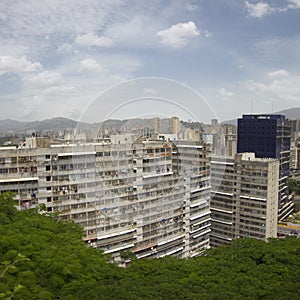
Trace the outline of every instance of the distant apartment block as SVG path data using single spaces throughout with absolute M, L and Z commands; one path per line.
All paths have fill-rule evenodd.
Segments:
M 255 158 L 254 153 L 243 153 L 241 154 L 236 154 L 234 158 L 214 157 L 211 162 L 212 197 L 211 202 L 212 230 L 210 239 L 211 246 L 216 247 L 222 245 L 229 244 L 236 238 L 250 237 L 265 240 L 271 237 L 277 237 L 277 230 L 279 178 L 279 160 L 275 159 L 261 158 Z
M 291 130 L 290 122 L 282 115 L 271 115 L 264 114 L 260 115 L 243 115 L 243 117 L 238 120 L 238 132 L 237 151 L 238 153 L 249 152 L 255 153 L 255 156 L 261 158 L 275 158 L 280 161 L 279 176 L 278 219 L 281 220 L 289 216 L 293 210 L 293 203 L 291 197 L 289 196 L 288 181 L 290 166 L 290 152 Z
M 196 256 L 209 247 L 210 221 L 210 164 L 205 146 L 197 142 L 172 141 L 157 135 L 137 138 L 131 135 L 117 135 L 98 143 L 50 145 L 49 141 L 34 137 L 27 139 L 25 144 L 18 148 L 0 148 L 0 192 L 11 191 L 15 194 L 14 198 L 19 209 L 26 209 L 41 204 L 45 204 L 47 211 L 59 213 L 59 219 L 74 221 L 82 226 L 85 240 L 93 247 L 99 247 L 117 259 L 123 250 L 132 250 L 138 258 L 171 255 L 182 257 Z
M 171 134 L 175 134 L 178 135 L 180 127 L 180 125 L 179 118 L 177 117 L 171 117 L 170 120 L 170 132 Z
M 156 118 L 152 118 L 151 121 L 151 128 L 153 129 L 155 133 L 159 133 L 162 132 L 162 120 L 158 117 L 154 117 Z
M 225 156 L 227 156 L 234 157 L 237 152 L 237 135 L 235 134 L 225 134 Z

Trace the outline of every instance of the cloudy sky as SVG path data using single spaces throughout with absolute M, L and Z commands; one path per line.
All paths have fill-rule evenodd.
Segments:
M 220 0 L 151 0 L 94 0 L 38 1 L 0 0 L 0 119 L 37 120 L 61 116 L 88 121 L 100 121 L 106 118 L 120 118 L 176 115 L 183 119 L 194 119 L 207 122 L 214 117 L 224 120 L 238 117 L 245 113 L 271 112 L 293 107 L 300 107 L 300 0 L 262 1 Z

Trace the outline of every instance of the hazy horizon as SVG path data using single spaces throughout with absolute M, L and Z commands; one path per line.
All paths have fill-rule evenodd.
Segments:
M 26 120 L 20 120 L 8 118 L 4 119 L 0 119 L 0 121 L 11 120 L 11 121 L 24 122 L 40 122 L 48 120 L 63 118 L 68 119 L 74 121 L 79 121 L 75 119 L 70 117 L 60 116 L 55 116 L 48 118 L 44 119 Z M 107 121 L 113 120 L 120 121 L 124 121 L 134 119 L 140 119 L 149 120 L 153 118 L 154 118 L 154 116 L 152 117 L 147 117 L 143 118 L 143 117 L 122 118 L 112 118 L 103 120 L 95 121 L 83 121 L 81 122 L 90 123 L 101 123 Z M 241 115 L 231 119 L 222 120 L 218 119 L 219 123 L 228 122 L 242 118 L 242 115 L 249 114 L 251 114 L 251 112 L 249 113 L 242 113 Z M 281 111 L 296 109 L 300 109 L 300 107 L 295 107 L 291 108 L 287 108 L 277 112 L 262 112 L 258 114 L 275 114 L 283 112 Z M 179 117 L 180 121 L 187 122 L 199 122 L 189 119 L 180 119 Z M 198 121 L 205 124 L 210 124 L 211 120 L 208 121 L 210 122 L 206 122 Z M 169 118 L 174 117 L 172 116 L 169 117 L 163 117 L 160 119 Z

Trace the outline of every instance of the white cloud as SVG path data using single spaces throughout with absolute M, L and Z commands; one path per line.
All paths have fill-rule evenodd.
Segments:
M 196 9 L 198 18 L 212 11 L 200 1 L 190 0 L 165 2 L 160 0 L 148 3 L 144 1 L 110 0 L 89 0 L 88 3 L 78 0 L 63 2 L 57 0 L 45 1 L 18 1 L 2 0 L 0 4 L 0 19 L 2 20 L 0 34 L 0 55 L 17 58 L 24 57 L 32 64 L 39 62 L 44 64 L 32 73 L 25 72 L 20 75 L 4 76 L 0 98 L 7 99 L 14 93 L 13 98 L 5 104 L 14 114 L 16 106 L 14 100 L 24 98 L 24 107 L 29 108 L 27 101 L 32 101 L 31 110 L 36 112 L 30 118 L 40 119 L 50 115 L 61 114 L 76 110 L 81 111 L 82 106 L 95 97 L 103 90 L 117 82 L 137 76 L 147 76 L 149 72 L 155 76 L 174 76 L 177 80 L 194 81 L 200 73 L 196 70 L 184 76 L 174 61 L 174 68 L 161 70 L 161 61 L 167 53 L 159 51 L 164 38 L 156 33 L 170 29 L 170 35 L 165 44 L 177 48 L 211 35 L 200 26 L 200 21 L 192 18 Z M 235 65 L 242 64 L 246 67 L 238 73 L 240 87 L 237 91 L 219 82 L 219 88 L 215 89 L 213 96 L 222 101 L 223 97 L 217 92 L 222 85 L 230 90 L 222 93 L 235 92 L 235 96 L 226 98 L 227 102 L 236 101 L 241 109 L 248 98 L 243 95 L 243 78 L 258 78 L 262 75 L 266 75 L 266 81 L 252 83 L 261 87 L 255 92 L 264 93 L 270 98 L 270 89 L 279 91 L 282 86 L 287 86 L 282 77 L 268 76 L 263 66 L 269 65 L 268 71 L 276 72 L 277 68 L 273 62 L 289 70 L 288 66 L 293 60 L 293 73 L 297 73 L 298 41 L 292 31 L 281 38 L 279 32 L 275 37 L 279 40 L 268 47 L 261 46 L 260 51 L 256 51 L 257 43 L 265 43 L 266 39 L 252 39 L 252 32 L 244 31 L 244 38 L 234 36 L 241 43 L 239 49 L 242 51 L 245 40 L 252 44 L 247 53 L 234 53 Z M 226 53 L 232 50 L 222 46 L 221 41 L 216 48 L 215 39 L 205 45 L 208 54 L 211 46 L 218 49 L 207 56 L 207 61 L 213 64 L 219 60 L 219 52 Z M 296 7 L 296 0 L 286 0 L 279 2 L 267 0 L 247 0 L 249 4 L 268 2 L 274 12 L 280 12 L 278 7 Z M 190 24 L 195 22 L 193 35 L 186 32 L 178 33 L 177 23 Z M 118 47 L 111 51 L 102 51 L 101 45 L 105 42 L 104 37 L 111 39 Z M 145 87 L 143 95 L 155 97 L 150 85 Z M 195 55 L 195 59 L 204 57 L 204 52 L 193 52 L 188 49 L 190 55 Z M 276 30 L 277 24 L 270 24 L 270 30 Z M 218 80 L 207 74 L 207 81 Z M 4 108 L 0 112 L 1 116 L 5 117 Z M 151 67 L 152 62 L 157 61 L 157 66 Z M 238 110 L 233 105 L 229 111 Z M 4 67 L 0 64 L 0 75 Z M 222 32 L 215 32 L 220 37 Z M 290 38 L 294 43 L 287 43 Z M 217 77 L 225 76 L 222 72 Z M 77 36 L 79 44 L 74 41 Z M 216 10 L 219 5 L 216 0 Z M 238 33 L 232 29 L 232 34 Z M 47 69 L 49 74 L 43 74 Z M 223 114 L 224 107 L 220 106 Z M 240 61 L 239 56 L 245 58 Z M 171 25 L 174 25 L 172 34 Z M 191 57 L 190 61 L 196 61 Z M 272 87 L 270 81 L 274 81 Z M 56 77 L 55 73 L 61 74 Z M 41 98 L 31 98 L 36 96 Z
M 268 76 L 272 78 L 279 77 L 285 77 L 289 75 L 289 72 L 283 69 L 278 69 L 280 70 L 276 70 L 268 73 Z
M 245 6 L 249 15 L 252 17 L 257 18 L 261 18 L 266 15 L 271 13 L 275 10 L 267 3 L 263 2 L 259 2 L 255 4 L 249 3 L 247 0 L 245 3 Z
M 191 22 L 183 23 L 179 23 L 171 26 L 170 28 L 157 32 L 157 34 L 161 39 L 161 43 L 165 45 L 170 46 L 174 48 L 180 48 L 186 46 L 187 42 L 189 39 L 199 35 L 199 32 L 194 22 L 190 21 Z
M 22 99 L 22 105 L 18 106 L 19 116 L 29 119 L 39 119 L 59 114 L 67 115 L 69 111 L 81 111 L 88 101 L 95 98 L 99 93 L 110 86 L 136 76 L 137 71 L 143 71 L 145 57 L 141 51 L 148 51 L 158 46 L 158 38 L 156 34 L 159 30 L 168 28 L 172 24 L 178 23 L 178 8 L 186 14 L 185 6 L 186 2 L 197 3 L 197 1 L 189 0 L 180 3 L 175 1 L 167 5 L 162 1 L 155 1 L 150 4 L 140 1 L 129 2 L 125 0 L 89 0 L 87 5 L 85 1 L 75 0 L 64 2 L 53 0 L 43 3 L 39 1 L 29 1 L 25 2 L 5 0 L 0 2 L 0 19 L 5 22 L 1 23 L 0 42 L 0 55 L 18 58 L 25 56 L 30 63 L 47 61 L 39 68 L 37 67 L 33 74 L 24 72 L 20 78 L 14 75 L 15 83 L 6 85 L 15 93 L 12 101 L 5 100 L 16 118 L 18 118 L 16 111 L 15 99 Z M 113 45 L 118 44 L 118 48 L 112 51 L 102 51 L 100 56 L 101 47 Z M 0 94 L 5 99 L 12 95 L 5 87 Z M 0 112 L 1 117 L 7 118 L 3 108 Z M 8 77 L 2 86 L 13 76 Z M 1 65 L 0 72 L 5 67 Z
M 245 1 L 245 6 L 248 13 L 251 17 L 258 18 L 262 18 L 262 17 L 271 13 L 279 13 L 286 12 L 289 10 L 299 9 L 300 7 L 300 0 L 287 0 L 287 4 L 286 5 L 282 7 L 276 6 L 270 6 L 268 3 L 264 2 L 259 2 L 255 4 Z
M 57 47 L 57 52 L 60 53 L 70 53 L 72 50 L 73 49 L 72 45 L 71 45 L 67 43 L 64 43 L 62 44 Z
M 248 90 L 252 91 L 260 95 L 265 95 L 268 99 L 268 97 L 277 98 L 284 101 L 295 101 L 299 102 L 300 88 L 300 77 L 294 76 L 296 77 L 290 76 L 286 76 L 277 78 L 268 83 L 261 82 L 257 82 L 250 80 L 245 83 Z
M 90 33 L 79 35 L 76 37 L 75 42 L 77 44 L 80 46 L 87 47 L 95 46 L 102 47 L 108 47 L 112 46 L 112 41 L 110 38 L 103 36 L 97 36 L 95 33 L 91 32 Z
M 98 64 L 96 60 L 92 59 L 85 59 L 80 62 L 80 70 L 85 72 L 86 71 L 94 71 L 98 70 L 103 69 L 100 64 Z
M 218 90 L 219 94 L 221 94 L 222 96 L 229 97 L 235 96 L 234 95 L 234 93 L 226 90 L 225 88 L 221 88 L 220 90 L 219 88 L 219 92 Z
M 26 88 L 36 88 L 41 89 L 58 86 L 62 84 L 63 80 L 62 75 L 56 72 L 53 72 L 45 71 L 43 72 L 31 77 L 24 78 L 23 83 Z
M 289 3 L 288 8 L 291 9 L 296 9 L 300 8 L 300 0 L 288 0 Z
M 6 18 L 6 22 L 1 29 L 1 33 L 8 33 L 14 36 L 22 36 L 39 35 L 43 36 L 54 33 L 77 34 L 88 32 L 92 32 L 96 30 L 101 30 L 105 28 L 107 24 L 108 18 L 118 14 L 123 0 L 89 0 L 88 3 L 77 0 L 66 1 L 54 0 L 44 2 L 42 1 L 23 1 L 23 2 L 7 0 L 2 0 L 0 3 L 0 12 L 5 12 Z
M 17 58 L 10 56 L 0 56 L 0 75 L 7 73 L 21 73 L 34 72 L 39 70 L 43 68 L 42 67 L 40 63 L 34 62 L 34 63 L 30 61 L 25 57 Z
M 264 83 L 262 83 L 256 82 L 252 80 L 249 80 L 245 82 L 245 85 L 249 91 L 251 91 L 259 93 L 267 91 L 267 85 Z

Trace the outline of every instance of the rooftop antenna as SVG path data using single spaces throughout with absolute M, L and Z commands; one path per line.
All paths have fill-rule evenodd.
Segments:
M 272 115 L 274 112 L 274 102 L 272 100 Z
M 253 102 L 254 102 L 252 97 L 251 100 L 251 116 L 253 113 Z

